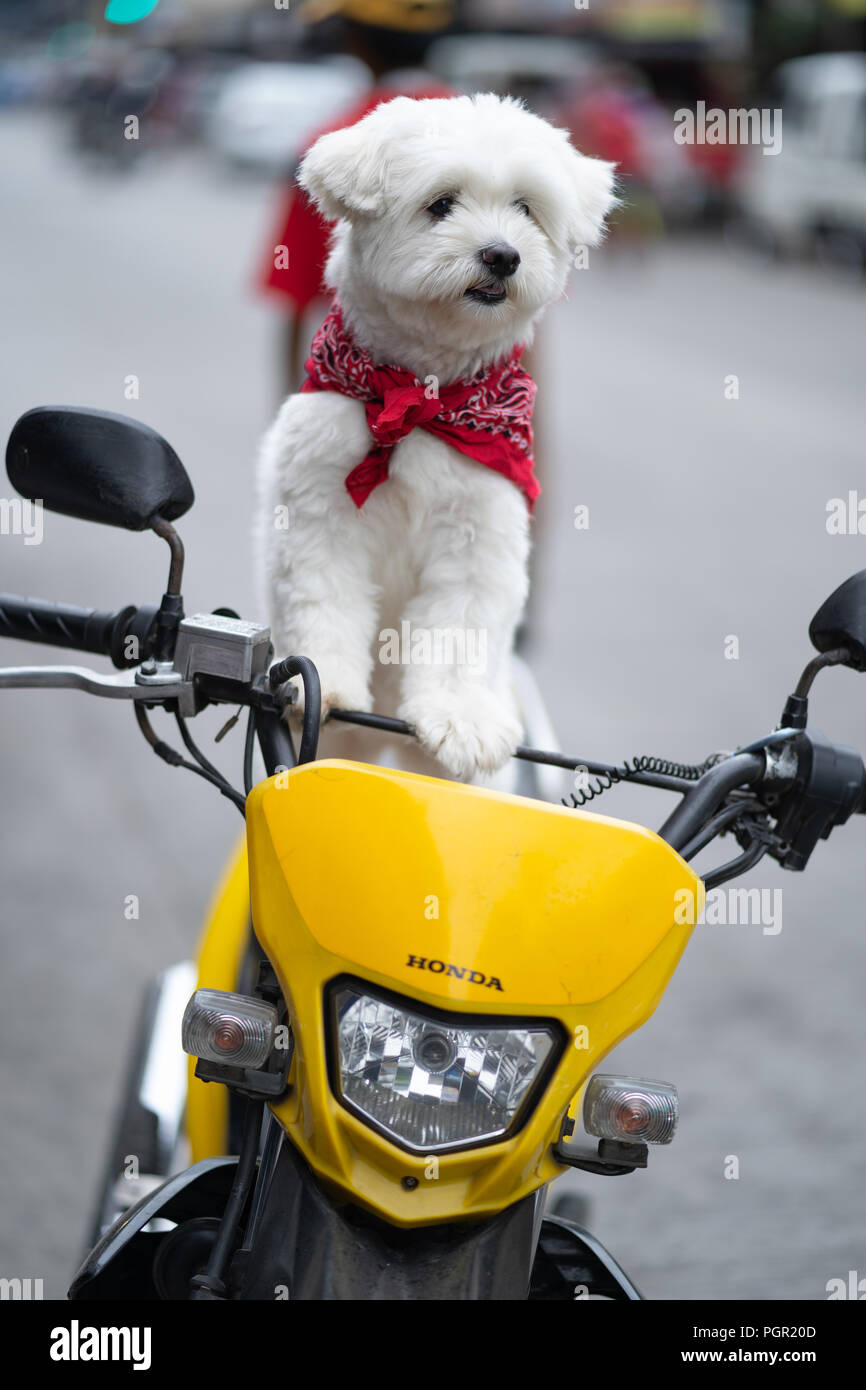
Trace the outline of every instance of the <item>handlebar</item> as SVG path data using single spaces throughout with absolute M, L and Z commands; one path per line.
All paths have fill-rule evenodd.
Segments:
M 110 612 L 8 594 L 0 594 L 0 636 L 108 656 L 119 670 L 136 666 L 152 654 L 154 625 L 158 609 L 151 606 L 136 607 L 132 605 Z
M 659 829 L 658 834 L 677 850 L 684 848 L 703 826 L 708 817 L 717 810 L 728 793 L 738 787 L 757 783 L 765 775 L 766 757 L 760 752 L 745 752 L 736 754 L 710 768 L 684 796 L 681 802 Z
M 268 774 L 315 758 L 321 705 L 318 674 L 310 659 L 295 655 L 268 668 L 273 656 L 269 629 L 222 612 L 183 618 L 179 608 L 167 657 L 157 639 L 161 609 L 129 606 L 113 613 L 0 594 L 0 635 L 107 655 L 124 673 L 115 677 L 75 667 L 27 667 L 0 669 L 0 688 L 64 686 L 135 702 L 139 724 L 159 754 L 175 765 L 192 766 L 150 731 L 145 708 L 162 705 L 174 712 L 184 741 L 203 774 L 243 810 L 245 801 L 197 749 L 184 720 L 209 704 L 237 704 L 251 708 L 244 765 L 246 791 L 251 787 L 253 731 L 258 737 Z M 677 792 L 683 798 L 657 833 L 688 860 L 721 833 L 733 831 L 743 851 L 739 857 L 703 876 L 708 888 L 743 872 L 769 851 L 783 867 L 802 870 L 817 842 L 856 811 L 866 812 L 866 770 L 858 752 L 829 743 L 818 733 L 785 726 L 731 754 L 717 755 L 700 769 L 647 758 L 615 766 L 524 746 L 515 749 L 517 759 L 598 775 L 608 786 L 627 781 Z M 294 690 L 286 682 L 300 675 L 305 690 L 304 729 L 297 757 L 283 715 Z M 329 718 L 412 737 L 415 731 L 404 721 L 371 713 L 335 709 Z

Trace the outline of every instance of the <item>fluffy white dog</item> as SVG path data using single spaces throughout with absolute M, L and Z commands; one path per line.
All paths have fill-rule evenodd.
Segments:
M 276 655 L 305 654 L 318 665 L 324 708 L 371 709 L 373 677 L 399 666 L 396 714 L 413 725 L 421 745 L 455 777 L 466 779 L 500 769 L 522 737 L 509 679 L 513 638 L 527 595 L 530 509 L 535 496 L 529 423 L 534 387 L 517 362 L 545 307 L 562 295 L 577 247 L 596 245 L 613 202 L 613 166 L 578 154 L 563 133 L 512 100 L 485 94 L 434 100 L 393 99 L 348 128 L 320 137 L 303 160 L 298 180 L 327 219 L 337 219 L 326 273 L 337 304 L 314 346 L 311 382 L 285 402 L 262 445 L 259 473 L 259 534 Z

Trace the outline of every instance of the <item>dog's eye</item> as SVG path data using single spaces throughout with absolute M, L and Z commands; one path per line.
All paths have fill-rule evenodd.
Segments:
M 427 210 L 434 218 L 441 220 L 449 214 L 454 204 L 455 200 L 453 196 L 447 195 L 439 198 L 429 206 Z
M 532 212 L 528 203 L 522 199 L 518 199 L 516 203 L 517 208 L 523 212 L 527 216 L 532 216 Z

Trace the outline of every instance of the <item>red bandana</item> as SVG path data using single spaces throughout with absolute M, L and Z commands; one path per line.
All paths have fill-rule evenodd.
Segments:
M 346 488 L 359 509 L 373 490 L 388 477 L 390 455 L 395 445 L 416 427 L 424 428 L 462 453 L 508 478 L 524 492 L 531 511 L 540 489 L 533 471 L 531 415 L 537 386 L 519 364 L 520 348 L 504 363 L 465 381 L 443 386 L 437 395 L 428 394 L 429 388 L 405 368 L 375 365 L 369 354 L 357 347 L 344 325 L 340 305 L 336 300 L 313 342 L 302 392 L 329 390 L 365 401 L 368 428 L 376 444 L 346 478 Z

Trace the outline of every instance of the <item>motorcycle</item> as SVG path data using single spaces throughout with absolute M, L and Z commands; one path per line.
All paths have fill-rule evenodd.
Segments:
M 653 1014 L 699 917 L 707 893 L 770 856 L 786 869 L 802 872 L 819 840 L 866 808 L 866 770 L 860 755 L 808 727 L 808 695 L 818 671 L 835 664 L 866 671 L 866 569 L 844 582 L 817 611 L 809 630 L 815 648 L 774 731 L 694 767 L 645 757 L 613 765 L 522 745 L 519 762 L 579 772 L 575 790 L 563 805 L 356 761 L 317 757 L 321 706 L 316 666 L 302 654 L 275 660 L 268 628 L 225 609 L 186 617 L 181 592 L 184 552 L 174 523 L 194 502 L 191 482 L 170 444 L 139 421 L 95 410 L 47 406 L 22 415 L 7 443 L 7 474 L 20 495 L 77 518 L 157 533 L 170 547 L 169 581 L 160 603 L 106 612 L 0 595 L 0 635 L 109 656 L 116 675 L 71 665 L 0 669 L 0 686 L 74 689 L 131 704 L 139 730 L 156 755 L 214 785 L 245 817 L 245 840 L 222 882 L 195 967 L 186 961 L 158 978 L 146 1003 L 90 1249 L 68 1291 L 71 1300 L 637 1300 L 641 1295 L 614 1258 L 583 1225 L 544 1205 L 551 1184 L 570 1169 L 621 1177 L 646 1167 L 650 1148 L 671 1143 L 679 1118 L 675 1086 L 597 1070 L 608 1052 Z M 247 710 L 242 792 L 201 752 L 188 725 L 212 704 Z M 680 800 L 657 832 L 582 809 L 618 781 L 666 789 Z M 335 709 L 329 718 L 410 738 L 409 726 L 382 715 Z M 699 877 L 689 861 L 725 834 L 737 842 L 737 855 Z M 155 708 L 173 714 L 183 751 L 158 736 L 149 716 Z M 305 696 L 300 738 L 286 719 L 298 679 Z M 256 743 L 268 775 L 253 779 Z

